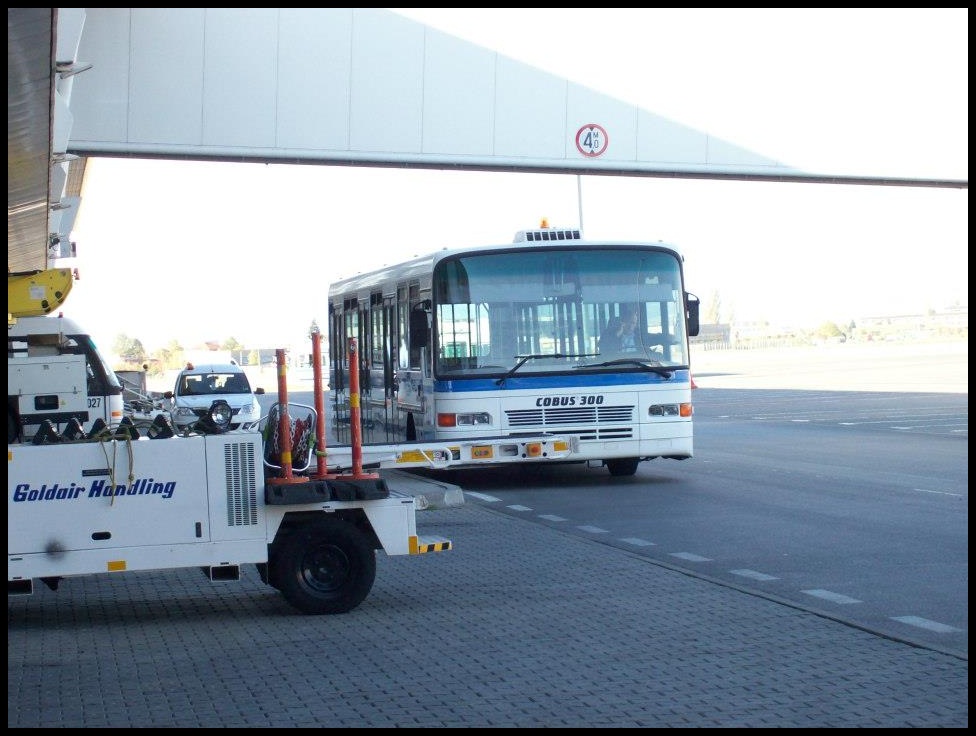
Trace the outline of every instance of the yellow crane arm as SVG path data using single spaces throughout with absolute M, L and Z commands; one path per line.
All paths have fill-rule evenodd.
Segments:
M 41 316 L 49 313 L 62 304 L 73 286 L 74 277 L 71 269 L 62 268 L 16 273 L 8 273 L 8 324 L 14 323 L 18 317 Z

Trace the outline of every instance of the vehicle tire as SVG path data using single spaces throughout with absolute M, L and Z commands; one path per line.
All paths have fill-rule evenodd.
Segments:
M 639 459 L 635 457 L 631 458 L 608 459 L 605 462 L 611 476 L 618 477 L 631 476 L 635 474 L 639 463 Z
M 359 605 L 369 593 L 375 579 L 376 563 L 374 548 L 365 535 L 350 523 L 337 519 L 321 519 L 303 525 L 291 532 L 273 553 L 273 586 L 278 588 L 289 603 L 303 613 L 312 615 L 345 613 Z

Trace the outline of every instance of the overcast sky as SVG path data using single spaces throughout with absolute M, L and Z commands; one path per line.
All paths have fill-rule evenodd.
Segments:
M 968 303 L 968 190 L 757 183 L 528 174 L 92 159 L 72 239 L 78 243 L 80 277 L 64 310 L 89 327 L 99 344 L 109 349 L 120 332 L 141 340 L 150 351 L 176 339 L 184 346 L 233 336 L 249 347 L 304 347 L 312 318 L 325 325 L 327 285 L 336 278 L 444 246 L 504 242 L 546 216 L 553 225 L 582 225 L 586 238 L 668 241 L 685 252 L 688 287 L 705 302 L 718 291 L 727 318 L 815 324 Z M 796 168 L 823 173 L 968 179 L 968 9 L 629 10 L 579 9 L 394 9 L 419 21 Z

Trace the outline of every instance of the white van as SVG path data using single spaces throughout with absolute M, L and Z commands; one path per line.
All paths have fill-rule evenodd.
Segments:
M 169 409 L 172 421 L 178 431 L 184 430 L 206 414 L 214 401 L 219 399 L 228 402 L 233 414 L 229 430 L 257 431 L 262 415 L 262 409 L 256 397 L 265 393 L 263 388 L 252 388 L 244 371 L 236 363 L 199 365 L 189 364 L 178 374 L 173 391 L 167 391 L 164 395 L 170 402 Z

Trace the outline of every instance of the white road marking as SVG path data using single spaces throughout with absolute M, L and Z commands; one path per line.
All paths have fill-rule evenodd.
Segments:
M 803 593 L 835 603 L 842 604 L 846 604 L 861 603 L 862 601 L 829 591 L 821 589 L 802 590 Z
M 748 569 L 738 569 L 729 571 L 735 575 L 749 578 L 760 581 L 768 581 L 777 580 L 777 577 L 769 575 Z
M 939 495 L 944 495 L 956 497 L 962 497 L 962 494 L 950 492 L 932 490 L 926 489 L 916 488 L 912 490 L 917 492 L 934 494 Z
M 959 632 L 963 630 L 955 627 L 915 616 L 900 616 L 891 618 L 905 624 L 922 628 L 939 633 L 946 633 Z
M 697 555 L 692 553 L 684 552 L 679 552 L 677 553 L 670 553 L 670 557 L 671 556 L 689 561 L 696 562 L 702 562 L 711 561 L 711 559 Z

